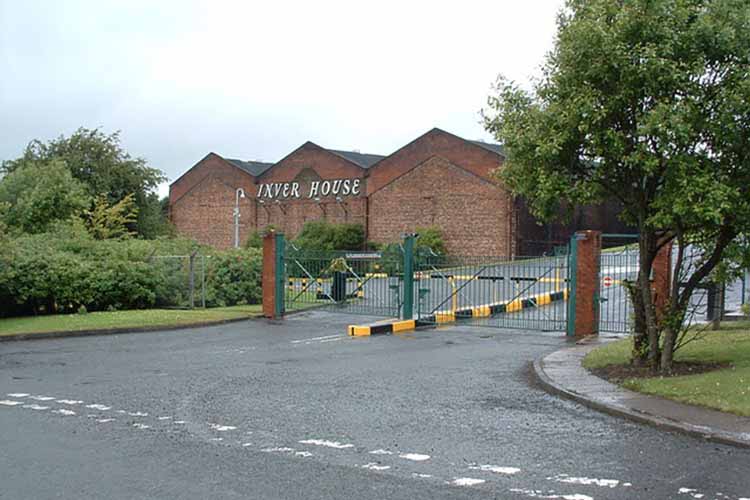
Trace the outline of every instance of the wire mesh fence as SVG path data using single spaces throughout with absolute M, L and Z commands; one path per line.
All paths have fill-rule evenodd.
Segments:
M 155 255 L 148 258 L 148 263 L 155 269 L 159 279 L 159 286 L 157 290 L 155 306 L 163 308 L 183 308 L 206 307 L 206 277 L 207 271 L 206 267 L 208 256 L 196 253 L 185 255 Z

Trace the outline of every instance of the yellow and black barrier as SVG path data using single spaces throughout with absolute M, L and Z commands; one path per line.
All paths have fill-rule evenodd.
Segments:
M 418 327 L 453 322 L 464 319 L 479 318 L 485 318 L 498 314 L 518 312 L 527 309 L 548 305 L 554 302 L 568 299 L 568 289 L 560 291 L 540 293 L 529 297 L 513 299 L 514 300 L 458 309 L 454 311 L 438 311 L 431 315 L 415 320 L 406 320 L 370 325 L 348 325 L 348 332 L 349 336 L 369 336 L 379 334 L 395 333 L 413 330 Z
M 401 320 L 399 321 L 363 326 L 350 325 L 348 328 L 348 334 L 351 336 L 367 336 L 379 334 L 397 333 L 400 332 L 414 330 L 417 325 L 417 320 Z
M 560 291 L 540 293 L 529 297 L 517 298 L 513 300 L 457 309 L 453 311 L 438 311 L 431 315 L 420 319 L 421 323 L 443 323 L 454 322 L 459 319 L 484 318 L 504 313 L 511 313 L 521 311 L 525 309 L 538 307 L 550 304 L 557 301 L 568 299 L 568 289 Z

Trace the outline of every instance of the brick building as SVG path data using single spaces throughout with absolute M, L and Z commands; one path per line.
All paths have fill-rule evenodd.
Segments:
M 297 235 L 305 222 L 318 219 L 362 224 L 368 241 L 389 242 L 399 240 L 402 234 L 420 227 L 436 225 L 442 229 L 448 251 L 455 254 L 504 256 L 539 253 L 540 249 L 526 244 L 540 240 L 565 239 L 578 224 L 539 226 L 530 216 L 523 203 L 513 198 L 510 193 L 491 173 L 503 164 L 503 151 L 500 145 L 462 139 L 439 129 L 433 129 L 388 156 L 326 149 L 309 141 L 275 163 L 234 160 L 210 153 L 170 185 L 170 216 L 179 233 L 220 248 L 231 247 L 235 241 L 235 206 L 239 207 L 239 241 L 243 242 L 253 231 L 272 225 L 290 237 Z M 609 216 L 610 206 L 584 210 L 576 222 L 594 222 L 593 228 L 622 232 L 614 217 Z

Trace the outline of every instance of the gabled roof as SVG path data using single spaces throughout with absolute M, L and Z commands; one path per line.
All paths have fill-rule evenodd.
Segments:
M 273 163 L 264 162 L 256 161 L 246 161 L 235 159 L 225 158 L 225 160 L 240 168 L 250 174 L 256 177 L 260 175 L 271 167 Z
M 500 155 L 505 156 L 504 147 L 500 144 L 494 143 L 490 143 L 479 140 L 471 140 L 467 141 Z
M 344 151 L 328 149 L 326 150 L 341 157 L 366 169 L 385 157 L 384 155 L 369 154 L 365 154 L 355 151 Z

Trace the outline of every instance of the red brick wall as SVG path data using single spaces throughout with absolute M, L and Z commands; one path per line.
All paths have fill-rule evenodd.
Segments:
M 601 231 L 577 231 L 577 266 L 575 298 L 575 336 L 582 336 L 598 334 L 599 326 L 598 302 L 599 292 L 599 274 L 601 243 Z
M 242 243 L 255 228 L 255 204 L 252 198 L 256 190 L 253 177 L 240 169 L 229 164 L 218 155 L 210 154 L 170 186 L 170 217 L 179 234 L 192 238 L 201 243 L 211 245 L 218 248 L 228 248 L 234 245 L 234 228 L 233 209 L 235 204 L 236 188 L 243 188 L 248 198 L 240 199 L 240 239 Z
M 507 256 L 513 252 L 512 230 L 510 224 L 511 197 L 502 188 L 454 164 L 444 157 L 433 156 L 370 195 L 369 239 L 373 241 L 382 242 L 398 241 L 404 232 L 412 232 L 419 226 L 437 225 L 442 228 L 448 252 L 461 255 Z
M 499 155 L 439 129 L 433 129 L 389 156 L 383 159 L 370 169 L 368 180 L 368 194 L 372 194 L 410 169 L 433 156 L 441 156 L 450 162 L 482 177 L 490 178 L 490 173 L 502 165 L 502 159 Z
M 335 223 L 358 223 L 366 226 L 366 182 L 364 169 L 312 143 L 308 142 L 283 159 L 257 179 L 257 183 L 282 183 L 294 181 L 301 173 L 312 171 L 322 180 L 346 179 L 361 179 L 360 196 L 342 196 L 341 203 L 337 202 L 334 196 L 320 197 L 320 203 L 308 198 L 309 188 L 305 183 L 301 186 L 300 199 L 291 199 L 275 201 L 265 200 L 264 204 L 257 204 L 256 224 L 259 229 L 271 224 L 290 238 L 294 238 L 301 230 L 305 222 L 322 219 Z M 257 189 L 252 194 L 253 200 L 257 194 Z

